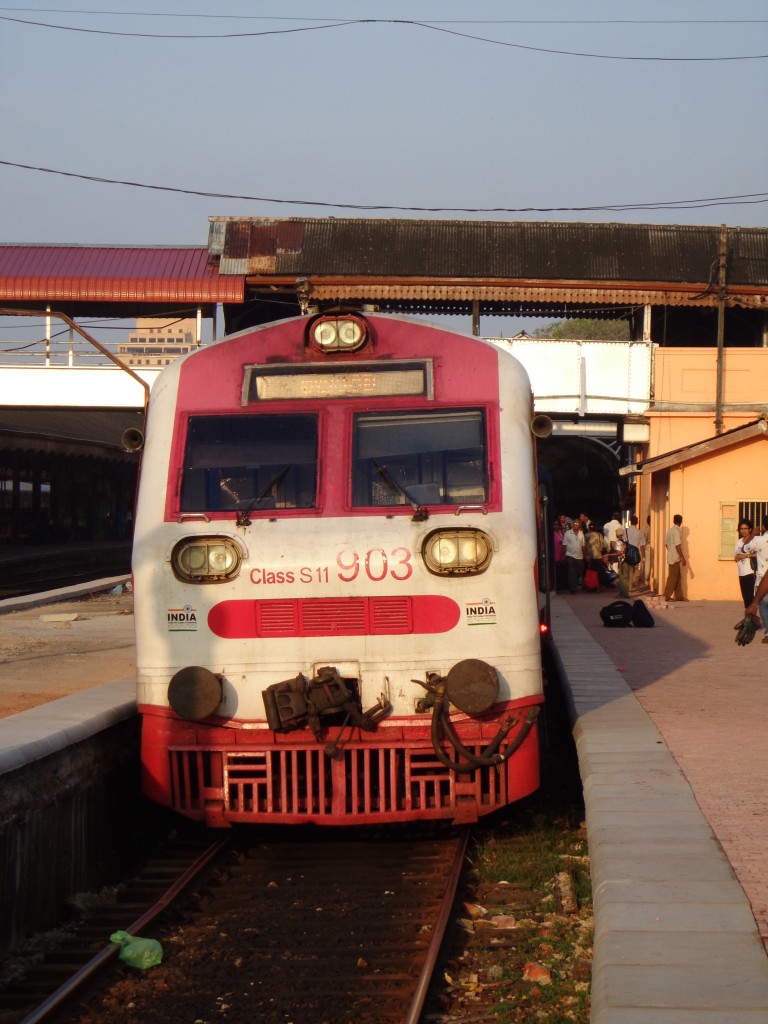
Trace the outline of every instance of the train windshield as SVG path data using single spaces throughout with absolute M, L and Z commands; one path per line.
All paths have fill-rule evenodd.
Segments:
M 273 509 L 313 508 L 316 503 L 317 479 L 318 421 L 315 415 L 240 416 L 192 416 L 189 421 L 182 476 L 180 507 L 181 512 L 241 510 L 254 511 Z
M 368 506 L 456 504 L 486 502 L 488 495 L 485 421 L 482 409 L 462 409 L 356 415 L 354 425 L 353 506 Z

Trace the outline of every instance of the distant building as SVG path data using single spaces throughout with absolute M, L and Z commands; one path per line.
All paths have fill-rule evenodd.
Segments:
M 167 365 L 176 358 L 189 352 L 195 347 L 196 321 L 192 318 L 168 322 L 155 318 L 137 318 L 135 331 L 130 334 L 126 343 L 118 345 L 117 356 L 126 366 L 161 367 Z

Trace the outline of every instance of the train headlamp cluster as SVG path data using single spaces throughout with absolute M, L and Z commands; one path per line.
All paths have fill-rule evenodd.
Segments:
M 349 314 L 348 316 L 322 316 L 313 322 L 310 329 L 310 342 L 319 351 L 327 353 L 352 352 L 358 350 L 364 346 L 368 338 L 368 329 L 364 319 Z
M 171 564 L 175 574 L 182 581 L 198 583 L 216 583 L 225 582 L 238 576 L 241 562 L 241 554 L 236 544 L 228 538 L 219 536 L 187 538 L 175 545 L 171 555 Z
M 492 557 L 492 543 L 489 537 L 480 530 L 467 528 L 433 530 L 426 538 L 422 547 L 422 555 L 427 569 L 434 574 L 451 576 L 480 574 L 488 568 Z

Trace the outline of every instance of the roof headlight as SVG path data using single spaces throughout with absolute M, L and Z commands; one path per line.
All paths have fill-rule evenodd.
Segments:
M 433 530 L 426 538 L 422 547 L 422 554 L 427 570 L 438 575 L 471 575 L 483 573 L 489 566 L 492 556 L 492 543 L 489 537 L 480 530 L 467 528 Z
M 338 332 L 336 323 L 333 321 L 325 321 L 316 325 L 313 334 L 313 338 L 318 347 L 324 350 L 328 350 L 338 346 Z
M 340 316 L 321 316 L 314 321 L 310 328 L 310 341 L 315 348 L 323 352 L 349 352 L 358 350 L 364 346 L 368 338 L 368 328 L 363 318 L 353 315 L 344 315 Z
M 222 583 L 234 578 L 239 574 L 241 555 L 238 547 L 231 539 L 224 537 L 194 537 L 178 542 L 171 553 L 171 564 L 176 577 L 183 581 L 198 583 Z
M 364 335 L 364 331 L 361 323 L 355 320 L 339 320 L 337 324 L 338 339 L 341 346 L 347 349 L 352 349 L 357 348 L 363 339 Z

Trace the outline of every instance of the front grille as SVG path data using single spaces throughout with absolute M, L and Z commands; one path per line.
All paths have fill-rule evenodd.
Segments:
M 409 633 L 413 631 L 412 605 L 408 598 L 370 598 L 370 607 L 372 623 L 370 632 L 374 634 L 388 634 Z
M 366 633 L 366 601 L 362 599 L 310 599 L 296 603 L 299 614 L 300 624 L 298 631 L 300 635 L 326 635 L 339 632 L 345 635 Z
M 260 821 L 354 823 L 454 817 L 460 804 L 472 803 L 480 815 L 508 803 L 508 766 L 484 768 L 458 776 L 437 759 L 431 746 L 382 746 L 349 743 L 336 758 L 328 758 L 320 747 L 296 745 L 232 751 L 171 749 L 172 805 L 181 812 L 200 817 L 208 803 L 219 804 L 227 821 Z M 482 745 L 468 744 L 468 748 L 479 755 Z
M 253 603 L 256 612 L 257 630 L 257 635 L 261 636 L 282 635 L 291 635 L 295 630 L 295 602 L 288 600 L 284 601 L 275 600 L 271 601 L 258 601 Z
M 427 597 L 383 596 L 379 597 L 286 599 L 268 599 L 251 601 L 226 601 L 212 609 L 209 618 L 209 625 L 215 634 L 229 638 L 315 636 L 349 636 L 406 634 L 414 632 L 414 601 L 417 607 L 428 606 L 427 611 L 422 611 L 422 631 L 445 631 L 456 624 L 452 613 L 458 614 L 458 606 L 444 598 L 440 605 L 445 621 L 439 619 L 435 628 L 435 599 Z

